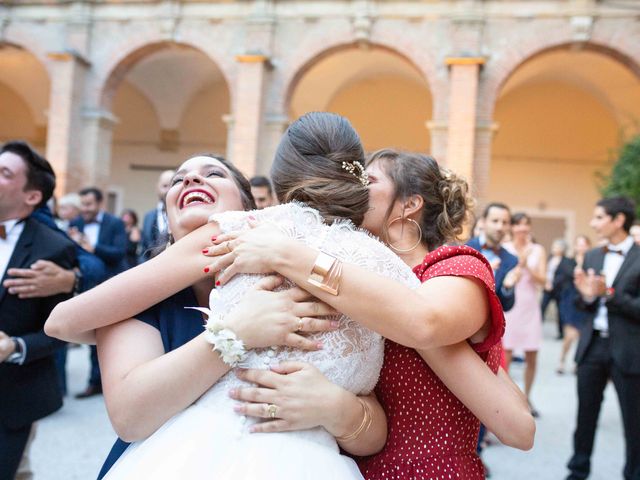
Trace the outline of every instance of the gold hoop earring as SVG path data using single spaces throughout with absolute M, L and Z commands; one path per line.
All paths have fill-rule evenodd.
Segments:
M 390 248 L 396 252 L 401 253 L 408 253 L 412 251 L 417 248 L 420 244 L 422 239 L 422 230 L 419 224 L 414 220 L 410 218 L 406 217 L 399 216 L 391 221 L 387 226 L 387 232 L 392 225 L 399 220 L 402 221 L 406 220 L 414 224 L 418 231 L 418 240 L 414 245 L 407 249 L 400 248 L 395 246 L 389 241 L 388 244 Z

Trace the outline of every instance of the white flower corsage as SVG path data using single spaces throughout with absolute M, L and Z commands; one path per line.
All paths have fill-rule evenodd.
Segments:
M 209 317 L 205 325 L 205 340 L 209 343 L 213 345 L 213 350 L 218 352 L 223 362 L 233 367 L 235 367 L 245 360 L 247 353 L 243 340 L 237 338 L 236 334 L 230 329 L 225 327 L 222 321 L 223 317 L 205 308 L 191 307 L 200 311 Z

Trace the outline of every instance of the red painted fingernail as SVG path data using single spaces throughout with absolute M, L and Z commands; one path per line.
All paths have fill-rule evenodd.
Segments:
M 207 248 L 203 249 L 202 252 L 203 254 L 207 254 L 209 251 L 209 249 Z
M 210 269 L 208 268 L 210 267 L 205 267 L 204 269 L 204 273 L 208 273 Z
M 323 346 L 322 342 L 318 342 L 317 344 L 316 342 L 316 346 L 318 349 L 322 349 L 323 347 Z
M 216 281 L 215 285 L 218 286 L 220 286 L 221 282 L 220 284 L 220 281 Z
M 217 237 L 218 236 L 212 236 L 211 239 L 211 241 L 216 241 Z

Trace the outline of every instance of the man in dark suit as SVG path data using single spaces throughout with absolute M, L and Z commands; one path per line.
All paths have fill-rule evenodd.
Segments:
M 472 238 L 467 245 L 483 254 L 487 259 L 493 268 L 496 284 L 496 291 L 505 312 L 513 307 L 515 300 L 514 287 L 520 276 L 517 257 L 507 251 L 501 244 L 510 227 L 511 215 L 509 207 L 502 203 L 493 202 L 487 205 L 483 213 L 484 233 L 477 237 Z
M 574 453 L 568 464 L 570 472 L 568 480 L 586 479 L 590 472 L 590 461 L 604 389 L 611 378 L 616 389 L 622 414 L 626 445 L 626 462 L 623 477 L 628 480 L 640 480 L 640 247 L 634 244 L 629 232 L 635 217 L 635 204 L 625 196 L 600 200 L 597 204 L 590 224 L 600 239 L 609 243 L 605 246 L 590 250 L 585 256 L 582 270 L 576 270 L 575 284 L 580 294 L 577 301 L 579 307 L 590 313 L 581 332 L 576 355 L 578 384 L 578 404 L 577 425 L 574 435 Z
M 172 170 L 164 170 L 161 174 L 158 180 L 157 187 L 158 202 L 155 208 L 147 212 L 144 217 L 141 242 L 142 252 L 140 261 L 144 261 L 149 259 L 154 248 L 160 246 L 168 237 L 168 227 L 164 203 L 166 194 L 170 187 L 175 172 Z
M 61 294 L 40 298 L 21 299 L 17 296 L 8 294 L 4 285 L 0 285 L 0 478 L 13 479 L 15 475 L 31 430 L 33 422 L 57 410 L 63 403 L 52 353 L 64 343 L 44 335 L 43 326 L 50 312 L 57 303 L 68 298 L 71 294 Z M 55 175 L 49 163 L 23 142 L 9 142 L 0 149 L 0 270 L 5 278 L 8 268 L 27 268 L 39 260 L 47 260 L 68 269 L 76 266 L 75 247 L 70 240 L 30 217 L 33 211 L 49 199 L 55 187 Z
M 108 213 L 103 210 L 103 194 L 99 189 L 91 187 L 80 190 L 81 206 L 81 216 L 71 222 L 70 231 L 70 236 L 85 250 L 101 259 L 105 263 L 108 279 L 126 269 L 125 258 L 127 243 L 127 235 L 124 223 L 118 218 Z M 102 393 L 101 379 L 96 347 L 91 345 L 91 372 L 87 388 L 76 396 L 76 398 L 85 398 Z

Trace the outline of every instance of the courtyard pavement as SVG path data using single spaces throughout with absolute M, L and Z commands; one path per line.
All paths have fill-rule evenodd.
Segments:
M 84 389 L 88 373 L 88 350 L 83 347 L 69 349 L 68 372 L 70 394 L 61 410 L 39 422 L 36 438 L 32 446 L 31 457 L 35 480 L 93 480 L 116 437 L 108 420 L 102 396 L 81 400 L 74 399 L 72 395 Z M 574 426 L 576 409 L 575 376 L 569 373 L 559 377 L 555 372 L 561 342 L 554 340 L 555 326 L 547 323 L 545 327 L 545 339 L 540 355 L 538 375 L 533 394 L 533 402 L 540 412 L 534 448 L 528 452 L 522 452 L 500 445 L 493 445 L 485 450 L 484 458 L 492 473 L 492 480 L 560 480 L 566 475 L 565 465 L 571 453 L 571 438 Z M 591 480 L 620 479 L 624 458 L 624 443 L 620 416 L 615 392 L 610 384 L 606 391 L 596 442 Z M 521 384 L 523 370 L 522 364 L 514 364 L 511 375 Z

